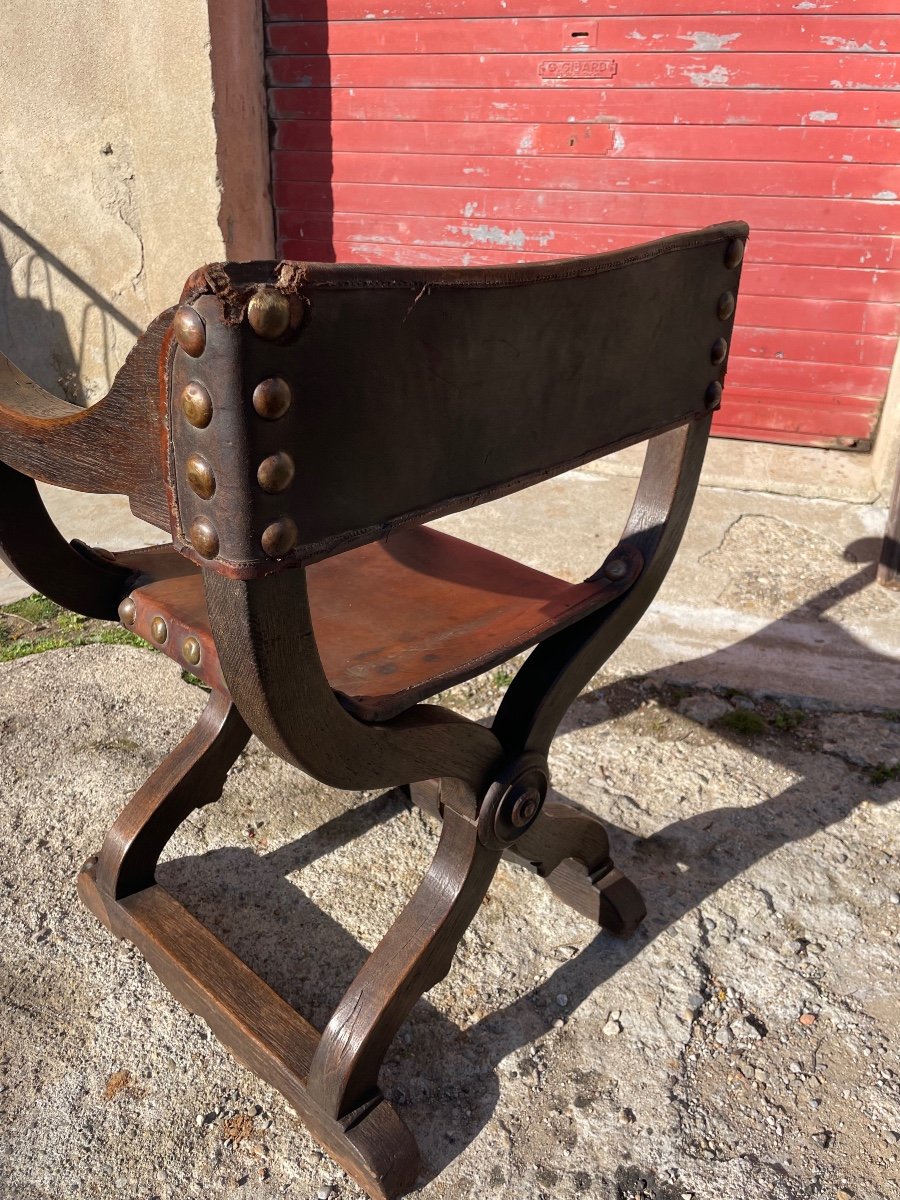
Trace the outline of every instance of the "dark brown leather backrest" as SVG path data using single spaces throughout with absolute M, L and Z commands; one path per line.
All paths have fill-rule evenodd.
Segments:
M 420 522 L 494 498 L 699 416 L 718 404 L 747 227 L 734 222 L 595 257 L 492 269 L 408 269 L 334 264 L 262 263 L 206 267 L 189 279 L 175 332 L 181 344 L 170 367 L 170 466 L 176 543 L 197 562 L 245 578 L 320 558 L 379 537 L 403 522 Z M 205 426 L 180 400 L 185 387 L 208 391 L 211 416 Z

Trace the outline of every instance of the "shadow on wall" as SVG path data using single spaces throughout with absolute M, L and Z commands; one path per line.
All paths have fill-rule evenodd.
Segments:
M 101 346 L 107 386 L 112 382 L 116 367 L 112 354 L 111 322 L 136 337 L 142 332 L 140 327 L 4 212 L 0 210 L 0 227 L 13 235 L 11 240 L 20 243 L 22 251 L 14 261 L 8 262 L 0 244 L 0 348 L 17 366 L 48 391 L 78 405 L 85 405 L 91 397 L 85 395 L 81 380 L 86 347 Z M 57 308 L 57 296 L 63 290 L 71 296 L 73 287 L 80 294 L 82 301 L 80 328 L 75 346 L 62 313 Z

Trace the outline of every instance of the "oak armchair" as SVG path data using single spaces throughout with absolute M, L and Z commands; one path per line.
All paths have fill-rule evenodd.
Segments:
M 561 899 L 615 934 L 632 932 L 646 911 L 635 887 L 612 864 L 606 830 L 597 818 L 549 796 L 548 749 L 566 709 L 647 608 L 673 559 L 692 505 L 713 412 L 720 403 L 747 227 L 734 222 L 596 257 L 509 268 L 445 270 L 302 263 L 209 265 L 189 278 L 179 306 L 162 314 L 138 341 L 105 400 L 83 411 L 50 396 L 3 359 L 0 377 L 0 550 L 15 571 L 54 601 L 89 616 L 116 619 L 206 682 L 211 694 L 199 722 L 136 793 L 78 878 L 82 901 L 113 932 L 132 941 L 177 998 L 204 1018 L 237 1058 L 285 1094 L 318 1139 L 372 1197 L 397 1197 L 415 1185 L 419 1159 L 413 1135 L 378 1089 L 378 1068 L 415 999 L 447 973 L 460 938 L 480 905 L 502 854 L 533 868 Z M 443 820 L 436 854 L 418 889 L 354 980 L 321 1035 L 154 881 L 162 848 L 190 811 L 217 798 L 251 731 L 280 756 L 330 786 L 351 789 L 412 785 L 412 797 Z M 587 581 L 568 583 L 427 527 L 431 518 L 485 502 L 640 440 L 650 441 L 633 508 L 620 540 Z M 61 539 L 40 501 L 35 479 L 84 491 L 127 494 L 135 515 L 171 533 L 171 544 L 116 554 Z M 425 700 L 532 647 L 488 728 Z

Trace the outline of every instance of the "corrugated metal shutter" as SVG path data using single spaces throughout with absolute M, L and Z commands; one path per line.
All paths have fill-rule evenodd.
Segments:
M 746 0 L 733 15 L 723 15 L 724 0 L 619 0 L 601 5 L 562 0 L 267 0 L 267 58 L 279 248 L 285 258 L 425 264 L 510 262 L 596 252 L 723 219 L 746 218 L 752 229 L 725 404 L 715 423 L 719 434 L 816 445 L 867 446 L 874 430 L 897 340 L 900 285 L 895 236 L 900 232 L 900 18 L 895 0 Z

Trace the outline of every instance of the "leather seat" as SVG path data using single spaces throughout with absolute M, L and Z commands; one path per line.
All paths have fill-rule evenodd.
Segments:
M 317 644 L 328 681 L 347 709 L 367 722 L 388 720 L 417 703 L 499 664 L 608 602 L 617 593 L 604 575 L 575 585 L 426 526 L 396 530 L 390 537 L 315 563 L 308 568 L 309 597 Z M 206 609 L 201 572 L 170 546 L 121 553 L 116 560 L 141 574 L 131 593 L 137 610 L 133 630 L 213 687 L 224 686 Z M 199 662 L 184 654 L 184 644 L 190 637 L 200 642 Z M 166 640 L 160 642 L 152 623 L 160 617 L 165 622 Z M 638 563 L 623 561 L 626 570 L 637 574 Z

